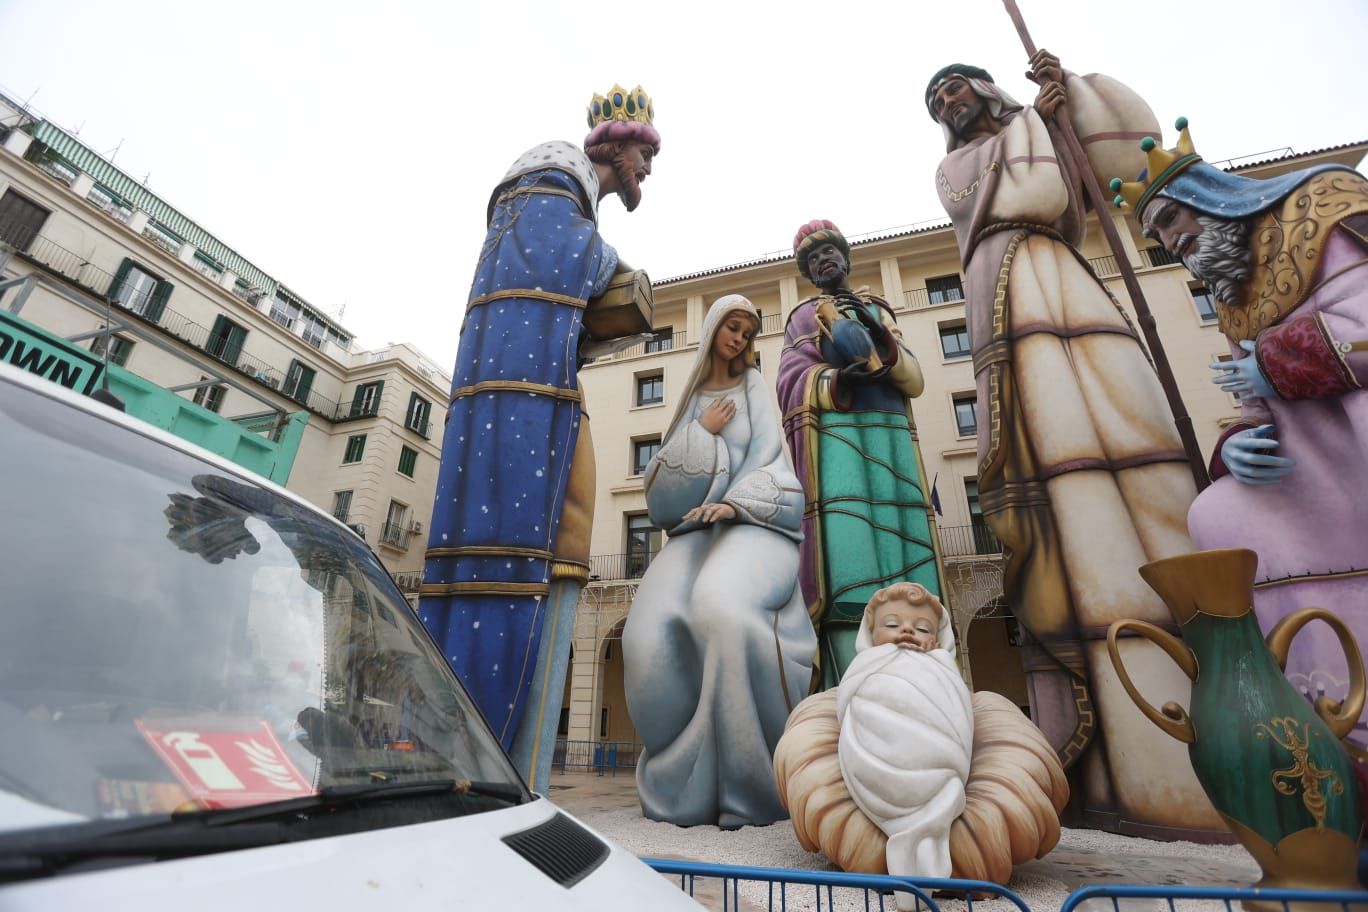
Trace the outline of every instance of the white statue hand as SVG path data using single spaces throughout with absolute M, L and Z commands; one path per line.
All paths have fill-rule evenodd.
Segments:
M 1275 430 L 1274 424 L 1265 424 L 1257 428 L 1240 432 L 1228 438 L 1221 448 L 1222 459 L 1231 473 L 1239 482 L 1249 485 L 1263 485 L 1276 484 L 1294 468 L 1295 462 L 1293 458 L 1273 455 L 1271 451 L 1279 445 L 1279 441 L 1269 438 Z
M 736 515 L 735 507 L 725 503 L 712 503 L 697 507 L 685 513 L 682 519 L 686 521 L 695 521 L 707 524 L 734 519 Z
M 730 398 L 725 397 L 714 400 L 706 407 L 699 419 L 700 423 L 705 430 L 712 434 L 716 434 L 736 415 L 736 405 Z
M 1255 348 L 1254 341 L 1245 340 L 1239 343 L 1240 347 L 1251 354 L 1239 360 L 1214 362 L 1208 366 L 1219 374 L 1212 380 L 1225 391 L 1237 395 L 1240 399 L 1253 398 L 1276 398 L 1276 394 L 1271 385 L 1258 368 L 1257 361 L 1252 354 Z

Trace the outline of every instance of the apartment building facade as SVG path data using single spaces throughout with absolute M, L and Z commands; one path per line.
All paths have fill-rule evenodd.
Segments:
M 755 345 L 772 394 L 782 346 L 784 321 L 795 306 L 817 290 L 800 276 L 791 257 L 779 256 L 670 279 L 654 285 L 656 339 L 587 366 L 580 372 L 594 434 L 598 482 L 590 584 L 582 595 L 561 728 L 568 739 L 632 742 L 636 738 L 623 695 L 620 638 L 639 580 L 665 539 L 646 514 L 641 472 L 659 445 L 696 352 L 703 318 L 711 303 L 726 293 L 743 293 L 764 316 Z M 954 233 L 947 223 L 923 229 L 853 240 L 851 287 L 865 286 L 894 305 L 903 339 L 920 361 L 926 380 L 924 394 L 911 402 L 925 471 L 939 505 L 936 520 L 949 605 L 955 615 L 964 670 L 975 688 L 999 691 L 1025 708 L 1028 701 L 1021 665 L 1020 630 L 1001 596 L 1002 549 L 983 521 L 977 497 L 976 451 L 979 422 L 965 316 L 963 280 Z M 1217 328 L 1213 297 L 1171 255 L 1140 235 L 1134 218 L 1111 213 L 1150 309 L 1204 454 L 1239 413 L 1238 402 L 1211 383 L 1210 362 L 1230 357 L 1227 343 Z M 1232 169 L 1252 177 L 1268 177 L 1329 161 L 1357 167 L 1368 148 L 1366 141 L 1252 164 Z M 1081 251 L 1138 326 L 1115 260 L 1095 222 Z M 838 212 L 812 215 L 841 221 Z
M 413 345 L 395 344 L 376 351 L 361 351 L 345 327 L 57 126 L 0 97 L 0 283 L 0 310 L 179 396 L 176 408 L 208 422 L 222 418 L 267 441 L 279 440 L 291 424 L 304 423 L 282 483 L 357 529 L 409 594 L 416 599 L 436 481 L 450 376 Z

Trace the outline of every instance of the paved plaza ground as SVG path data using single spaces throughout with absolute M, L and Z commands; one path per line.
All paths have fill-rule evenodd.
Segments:
M 716 863 L 824 870 L 836 870 L 823 856 L 802 850 L 787 820 L 767 827 L 746 827 L 733 832 L 705 826 L 686 828 L 646 820 L 641 816 L 631 769 L 613 775 L 588 772 L 553 774 L 549 798 L 585 823 L 638 856 Z M 1247 886 L 1259 878 L 1259 868 L 1240 846 L 1207 846 L 1190 843 L 1165 843 L 1088 830 L 1065 830 L 1058 846 L 1045 858 L 1018 866 L 1009 887 L 1026 901 L 1033 912 L 1056 912 L 1069 892 L 1084 885 L 1125 883 Z M 765 887 L 742 889 L 740 910 L 768 909 Z M 715 885 L 706 885 L 696 896 L 707 908 L 723 909 L 721 894 Z M 811 892 L 801 891 L 786 898 L 786 909 L 815 909 Z M 1167 903 L 1124 903 L 1124 911 L 1167 908 Z M 1010 909 L 1004 900 L 973 904 L 985 912 Z M 864 908 L 863 902 L 854 898 L 838 901 L 835 907 Z M 962 902 L 946 902 L 945 908 L 963 908 Z M 1178 903 L 1180 911 L 1190 904 Z

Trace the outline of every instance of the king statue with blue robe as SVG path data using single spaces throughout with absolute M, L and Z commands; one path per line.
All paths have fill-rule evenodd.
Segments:
M 650 328 L 630 304 L 615 310 L 633 312 L 638 319 L 594 319 L 595 307 L 611 286 L 650 290 L 644 279 L 623 281 L 629 270 L 598 232 L 597 205 L 608 194 L 617 193 L 629 212 L 636 208 L 660 144 L 651 100 L 639 86 L 631 92 L 615 85 L 607 96 L 593 96 L 584 148 L 556 140 L 534 147 L 517 160 L 491 193 L 486 238 L 479 257 L 461 329 L 418 612 L 531 788 L 546 791 L 568 662 L 575 608 L 586 579 L 594 492 L 593 453 L 577 370 L 582 360 L 619 337 Z

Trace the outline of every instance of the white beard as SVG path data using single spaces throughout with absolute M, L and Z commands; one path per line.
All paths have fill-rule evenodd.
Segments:
M 1228 220 L 1199 214 L 1196 219 L 1203 227 L 1203 233 L 1197 236 L 1195 249 L 1183 259 L 1184 264 L 1193 275 L 1207 284 L 1216 299 L 1230 307 L 1239 302 L 1241 286 L 1253 272 L 1250 265 L 1251 253 L 1247 245 L 1249 225 L 1246 221 Z

